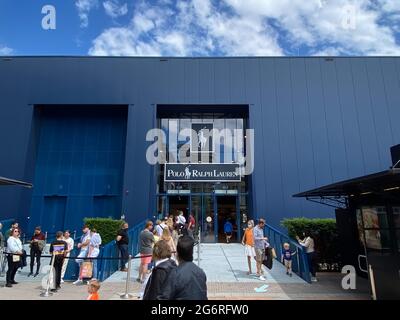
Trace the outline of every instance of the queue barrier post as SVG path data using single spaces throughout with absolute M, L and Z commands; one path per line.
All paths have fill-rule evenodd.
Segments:
M 53 293 L 49 292 L 50 288 L 50 275 L 53 271 L 54 267 L 55 256 L 55 252 L 53 252 L 51 266 L 49 270 L 48 278 L 47 279 L 46 290 L 39 295 L 42 297 L 48 297 L 53 295 Z M 53 279 L 53 283 L 55 280 L 56 279 Z
M 198 267 L 200 267 L 200 251 L 201 245 L 200 247 L 201 243 L 201 229 L 199 226 L 198 241 L 197 256 Z
M 130 299 L 133 297 L 130 293 L 129 295 L 129 285 L 131 273 L 131 267 L 132 257 L 133 256 L 129 255 L 128 268 L 126 282 L 125 293 L 119 297 L 122 299 Z

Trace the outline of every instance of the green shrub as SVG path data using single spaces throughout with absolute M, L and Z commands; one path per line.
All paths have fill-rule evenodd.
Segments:
M 295 239 L 297 235 L 302 238 L 303 231 L 313 236 L 315 244 L 315 249 L 317 256 L 320 271 L 328 270 L 329 271 L 339 271 L 342 265 L 338 245 L 338 236 L 336 224 L 336 219 L 312 219 L 301 217 L 303 218 L 298 218 L 284 219 L 280 224 L 288 229 L 288 234 L 291 238 Z
M 102 245 L 104 245 L 114 240 L 115 240 L 118 231 L 121 227 L 124 221 L 120 220 L 116 220 L 109 218 L 84 218 L 84 224 L 88 225 L 90 229 L 95 228 L 100 235 L 102 239 Z

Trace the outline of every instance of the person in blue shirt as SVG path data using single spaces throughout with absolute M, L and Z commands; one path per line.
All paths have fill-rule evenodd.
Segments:
M 296 252 L 291 252 L 289 243 L 284 243 L 283 246 L 281 262 L 285 265 L 287 271 L 286 272 L 287 275 L 292 276 L 292 257 L 295 253 Z
M 233 226 L 231 222 L 229 221 L 231 220 L 227 220 L 224 225 L 224 232 L 226 236 L 226 242 L 229 243 L 232 236 L 233 228 Z

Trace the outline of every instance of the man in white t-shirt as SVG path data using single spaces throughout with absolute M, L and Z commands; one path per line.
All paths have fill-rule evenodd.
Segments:
M 78 259 L 75 260 L 80 266 L 83 261 L 82 257 L 83 258 L 87 257 L 88 256 L 90 241 L 91 243 L 91 233 L 89 228 L 86 224 L 82 229 L 83 234 L 81 237 L 80 241 L 76 247 L 80 248 L 80 252 L 78 256 Z M 83 282 L 79 274 L 79 279 L 72 283 L 74 284 L 80 284 Z
M 67 230 L 64 232 L 63 239 L 67 244 L 68 250 L 67 248 L 66 253 L 62 268 L 61 277 L 61 283 L 65 282 L 64 281 L 63 279 L 65 274 L 69 259 L 67 258 L 71 255 L 70 254 L 74 247 L 74 242 L 73 238 L 70 237 L 70 232 L 71 231 Z

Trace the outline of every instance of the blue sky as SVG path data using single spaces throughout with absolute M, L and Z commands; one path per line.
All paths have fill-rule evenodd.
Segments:
M 244 56 L 311 55 L 400 55 L 400 0 L 196 0 L 51 0 L 0 0 L 0 55 L 113 55 L 136 56 Z M 42 8 L 46 5 L 53 5 L 56 11 L 56 30 L 46 30 L 42 29 Z

